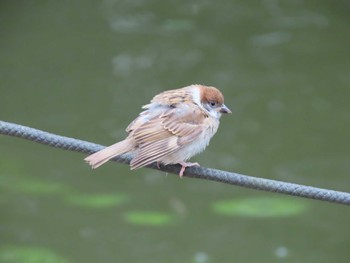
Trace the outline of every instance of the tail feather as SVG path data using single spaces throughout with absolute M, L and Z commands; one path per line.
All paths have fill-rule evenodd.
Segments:
M 132 150 L 133 148 L 133 144 L 130 139 L 126 139 L 126 140 L 121 141 L 105 148 L 91 155 L 90 155 L 84 159 L 93 169 L 97 168 L 105 163 L 109 160 L 119 155 L 123 154 Z

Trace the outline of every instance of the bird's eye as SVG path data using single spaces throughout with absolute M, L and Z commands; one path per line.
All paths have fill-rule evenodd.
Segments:
M 216 107 L 216 102 L 212 101 L 209 102 L 210 106 L 214 107 L 215 105 Z

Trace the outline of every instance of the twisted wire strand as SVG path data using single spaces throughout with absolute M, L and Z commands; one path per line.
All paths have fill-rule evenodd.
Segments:
M 184 176 L 194 178 L 205 179 L 229 184 L 248 188 L 284 194 L 330 202 L 347 205 L 350 205 L 350 193 L 331 190 L 291 183 L 267 179 L 249 176 L 231 172 L 202 167 L 190 167 L 185 170 Z M 57 148 L 91 154 L 104 148 L 104 146 L 97 144 L 81 140 L 58 135 L 32 128 L 8 122 L 0 121 L 0 134 L 13 136 L 29 140 L 46 145 Z M 180 165 L 161 165 L 159 169 L 165 172 L 169 173 L 178 174 L 180 169 Z M 121 163 L 129 164 L 131 160 L 131 155 L 125 154 L 117 157 L 111 160 Z M 157 164 L 153 164 L 146 167 L 154 169 L 158 169 Z

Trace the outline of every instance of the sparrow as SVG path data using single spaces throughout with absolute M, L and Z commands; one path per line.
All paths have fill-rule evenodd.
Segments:
M 182 88 L 165 91 L 155 96 L 150 103 L 142 107 L 143 110 L 135 120 L 130 123 L 126 130 L 128 136 L 123 140 L 105 148 L 83 159 L 93 168 L 97 168 L 111 159 L 121 154 L 132 153 L 132 158 L 130 165 L 131 170 L 140 168 L 155 162 L 159 165 L 178 164 L 182 166 L 178 176 L 182 177 L 186 167 L 199 166 L 199 163 L 191 163 L 186 161 L 206 148 L 219 126 L 219 121 L 222 114 L 231 113 L 230 109 L 224 105 L 224 98 L 221 92 L 215 87 L 200 85 L 195 84 Z

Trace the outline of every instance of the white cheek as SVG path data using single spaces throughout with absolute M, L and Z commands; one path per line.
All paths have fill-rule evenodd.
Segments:
M 212 108 L 209 112 L 210 116 L 216 119 L 220 119 L 221 115 L 221 113 L 213 109 Z

